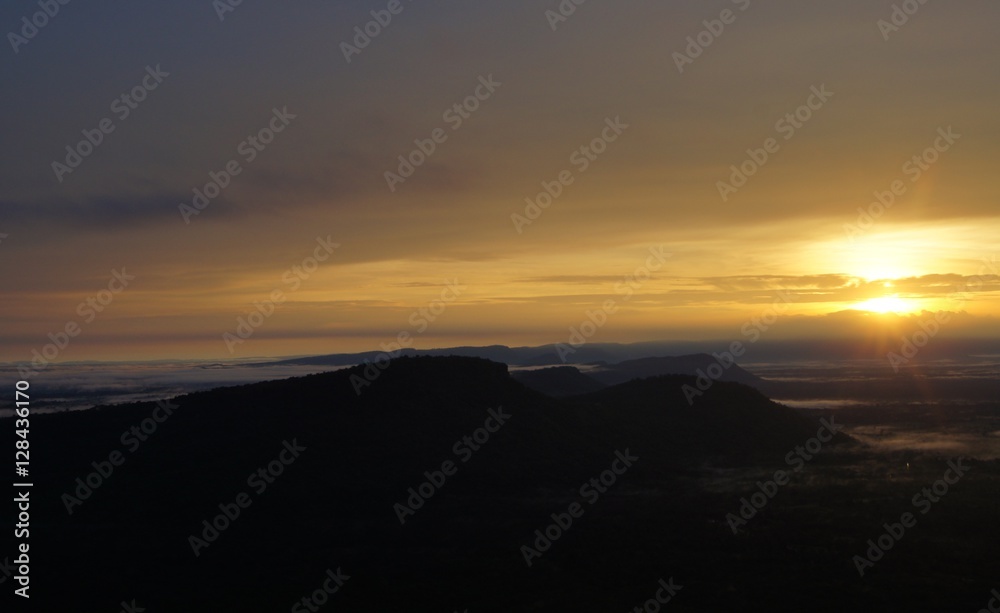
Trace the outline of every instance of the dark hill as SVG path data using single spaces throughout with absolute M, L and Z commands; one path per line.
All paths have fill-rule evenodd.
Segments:
M 510 347 L 499 345 L 418 350 L 410 348 L 399 349 L 391 358 L 420 356 L 443 357 L 449 356 L 476 357 L 518 366 L 562 366 L 569 359 L 578 364 L 600 362 L 615 362 L 683 351 L 683 345 L 654 343 L 624 345 L 603 343 L 586 343 L 567 355 L 565 345 L 546 345 L 534 347 Z M 309 356 L 262 363 L 257 365 L 282 364 L 332 366 L 349 366 L 375 360 L 389 354 L 379 351 L 371 351 L 362 353 Z
M 154 402 L 32 418 L 32 468 L 39 477 L 33 492 L 32 573 L 61 579 L 46 595 L 55 603 L 73 605 L 84 592 L 97 610 L 110 610 L 133 598 L 149 611 L 284 610 L 319 586 L 327 569 L 341 567 L 353 578 L 336 598 L 336 610 L 525 610 L 559 596 L 574 610 L 595 610 L 586 591 L 570 596 L 550 576 L 583 546 L 596 571 L 632 555 L 618 539 L 619 524 L 600 521 L 603 512 L 629 524 L 653 509 L 627 505 L 629 491 L 671 492 L 679 513 L 692 512 L 680 501 L 693 486 L 682 475 L 709 460 L 730 463 L 757 456 L 775 461 L 816 431 L 814 425 L 741 385 L 719 382 L 691 407 L 680 389 L 693 378 L 674 376 L 637 381 L 569 400 L 557 400 L 528 389 L 509 376 L 505 365 L 475 358 L 423 357 L 394 360 L 384 371 L 373 366 L 192 394 L 175 399 L 178 408 L 132 452 L 124 446 L 122 434 L 154 413 Z M 617 452 L 626 450 L 642 459 L 623 476 L 614 496 L 565 544 L 546 569 L 528 576 L 519 548 L 553 514 L 579 498 L 579 486 L 608 468 Z M 188 541 L 244 491 L 253 502 L 196 558 Z M 402 526 L 395 508 L 448 460 L 458 469 Z M 126 459 L 69 515 L 61 500 L 116 450 Z M 259 495 L 249 486 L 248 476 L 277 459 L 286 440 L 306 449 Z M 463 462 L 455 446 L 483 426 L 491 410 L 511 417 Z M 605 607 L 632 593 L 618 594 L 627 563 L 611 572 L 600 591 Z M 367 367 L 374 381 L 355 393 Z
M 673 357 L 653 357 L 630 360 L 614 364 L 601 363 L 597 368 L 590 369 L 585 373 L 572 366 L 563 366 L 534 370 L 516 371 L 511 375 L 528 387 L 554 397 L 565 397 L 589 393 L 607 387 L 638 379 L 667 375 L 683 375 L 693 377 L 712 375 L 720 381 L 741 383 L 762 390 L 768 389 L 768 382 L 744 370 L 735 363 L 725 368 L 712 356 L 706 353 Z
M 699 371 L 710 375 L 718 369 L 722 371 L 721 376 L 717 376 L 717 380 L 741 383 L 752 386 L 759 386 L 763 380 L 734 364 L 724 369 L 713 356 L 708 354 L 695 354 L 693 355 L 643 358 L 621 362 L 588 372 L 589 376 L 607 385 L 614 385 L 634 379 L 674 374 L 680 375 L 699 376 Z
M 816 434 L 816 426 L 791 409 L 773 402 L 759 392 L 741 384 L 719 381 L 690 405 L 683 391 L 683 385 L 694 385 L 694 378 L 678 375 L 668 375 L 633 381 L 574 398 L 572 402 L 581 408 L 612 416 L 607 427 L 627 439 L 647 441 L 649 447 L 659 447 L 664 456 L 680 462 L 710 458 L 720 462 L 739 463 L 763 460 L 786 451 Z
M 568 366 L 562 366 L 532 370 L 526 370 L 516 371 L 511 373 L 512 378 L 529 388 L 550 396 L 557 398 L 578 395 L 603 389 L 607 386 L 584 374 L 574 367 Z

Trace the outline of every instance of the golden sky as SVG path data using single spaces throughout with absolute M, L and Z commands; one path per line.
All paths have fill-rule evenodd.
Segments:
M 1000 338 L 1000 190 L 995 179 L 1000 143 L 1000 43 L 995 33 L 1000 6 L 986 0 L 925 4 L 896 30 L 884 30 L 894 2 L 590 1 L 552 28 L 545 12 L 559 3 L 515 2 L 459 5 L 410 3 L 348 63 L 342 47 L 382 4 L 360 2 L 281 5 L 246 3 L 220 21 L 206 1 L 162 7 L 75 7 L 2 61 L 5 147 L 0 152 L 0 267 L 3 283 L 2 360 L 27 360 L 70 322 L 82 329 L 58 359 L 223 358 L 374 350 L 407 331 L 416 347 L 564 342 L 570 329 L 611 299 L 616 308 L 593 339 L 603 342 L 740 338 L 740 327 L 785 295 L 789 308 L 770 338 L 844 337 L 932 311 L 956 311 L 949 335 Z M 116 127 L 74 171 L 58 178 L 52 164 L 106 116 Z M 277 289 L 284 299 L 248 339 L 232 347 L 222 338 Z M 241 169 L 203 210 L 186 218 L 181 207 L 232 159 Z M 170 74 L 123 119 L 109 103 L 143 81 L 149 65 Z M 89 321 L 82 303 L 107 288 L 113 269 L 136 277 Z M 251 160 L 240 144 L 273 123 L 274 108 L 295 116 Z M 691 63 L 676 60 L 725 9 L 730 22 Z M 403 182 L 386 180 L 419 145 L 435 149 Z M 339 244 L 311 274 L 295 275 L 321 245 L 317 238 Z M 537 201 L 546 184 L 558 195 L 527 224 L 526 198 Z M 459 286 L 433 321 L 418 312 L 433 306 L 450 282 Z M 3 8 L 5 23 L 19 23 L 16 7 Z M 753 171 L 743 184 L 731 167 Z

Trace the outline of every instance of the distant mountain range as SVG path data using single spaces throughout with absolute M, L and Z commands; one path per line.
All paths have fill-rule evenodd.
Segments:
M 531 388 L 555 397 L 573 396 L 638 379 L 668 375 L 685 375 L 693 377 L 705 377 L 705 381 L 725 381 L 741 383 L 760 389 L 765 381 L 734 364 L 722 369 L 722 364 L 711 355 L 698 354 L 677 357 L 654 357 L 629 360 L 615 364 L 599 364 L 583 372 L 576 367 L 564 366 L 532 370 L 519 370 L 512 373 L 513 378 Z
M 788 400 L 853 399 L 882 402 L 905 401 L 935 401 L 942 398 L 987 401 L 1000 397 L 1000 377 L 995 376 L 997 367 L 987 367 L 994 373 L 986 377 L 974 374 L 962 376 L 961 360 L 975 360 L 981 363 L 989 356 L 973 356 L 961 352 L 977 348 L 971 341 L 967 343 L 943 343 L 946 349 L 964 357 L 948 365 L 957 371 L 943 376 L 926 371 L 917 360 L 895 373 L 883 355 L 870 362 L 846 361 L 842 370 L 811 370 L 804 360 L 795 360 L 794 376 L 781 379 L 765 379 L 703 351 L 687 353 L 665 350 L 704 347 L 708 344 L 653 342 L 628 344 L 590 343 L 574 349 L 572 354 L 566 355 L 566 346 L 552 345 L 513 348 L 501 345 L 420 350 L 404 349 L 397 354 L 404 357 L 475 357 L 509 365 L 513 377 L 528 387 L 554 397 L 570 397 L 641 378 L 668 375 L 685 375 L 748 385 L 770 397 Z M 346 367 L 387 360 L 390 356 L 384 352 L 327 355 L 258 363 L 258 366 L 300 365 Z M 753 356 L 780 353 L 802 355 L 811 351 L 811 359 L 829 350 L 833 358 L 845 348 L 834 341 L 777 343 L 769 347 L 754 344 Z M 559 355 L 565 355 L 574 363 L 566 364 Z M 853 359 L 860 359 L 855 346 Z
M 609 343 L 590 343 L 572 349 L 572 353 L 566 353 L 566 346 L 552 344 L 535 347 L 521 347 L 513 348 L 501 345 L 474 347 L 468 346 L 426 350 L 404 349 L 391 353 L 380 351 L 324 355 L 264 362 L 260 364 L 282 364 L 336 366 L 349 366 L 386 358 L 426 356 L 437 357 L 448 356 L 475 357 L 520 367 L 548 366 L 573 364 L 612 363 L 667 354 L 685 353 L 678 350 L 693 344 L 659 343 L 614 344 Z M 565 361 L 560 356 L 560 351 L 568 357 Z M 669 345 L 672 350 L 665 350 L 665 345 Z
M 734 364 L 728 364 L 704 353 L 671 357 L 659 357 L 647 355 L 657 344 L 593 344 L 573 349 L 572 360 L 574 364 L 587 364 L 585 373 L 576 367 L 567 365 L 560 355 L 565 355 L 565 346 L 552 345 L 514 348 L 500 345 L 481 347 L 461 347 L 427 350 L 404 349 L 391 355 L 395 357 L 440 357 L 451 356 L 479 358 L 503 363 L 516 368 L 552 367 L 538 370 L 514 370 L 514 378 L 531 388 L 556 397 L 577 395 L 636 379 L 663 375 L 716 376 L 712 379 L 742 383 L 760 388 L 765 381 Z M 352 354 L 337 354 L 298 358 L 263 363 L 259 365 L 352 366 L 386 359 L 389 355 L 384 352 L 365 352 Z M 717 368 L 716 373 L 710 373 L 709 368 Z
M 567 352 L 567 345 L 552 344 L 533 347 L 511 347 L 500 345 L 423 350 L 401 349 L 390 357 L 449 356 L 478 357 L 519 367 L 568 365 L 566 364 L 615 363 L 650 357 L 691 355 L 725 351 L 730 342 L 649 341 L 636 343 L 588 343 Z M 894 345 L 859 343 L 857 339 L 771 340 L 765 338 L 751 345 L 743 359 L 751 358 L 757 362 L 795 362 L 875 360 L 885 361 L 887 353 Z M 989 339 L 961 339 L 938 338 L 920 352 L 921 359 L 946 359 L 962 361 L 990 356 L 1000 358 L 1000 341 Z M 348 366 L 385 357 L 385 351 L 368 352 L 322 355 L 270 361 L 265 363 L 333 366 Z M 560 357 L 560 352 L 567 357 L 565 361 Z

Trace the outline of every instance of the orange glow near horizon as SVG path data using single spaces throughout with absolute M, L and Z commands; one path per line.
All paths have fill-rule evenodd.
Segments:
M 901 298 L 897 295 L 887 296 L 871 299 L 855 305 L 855 309 L 883 314 L 887 313 L 906 314 L 918 311 L 918 310 L 911 301 Z

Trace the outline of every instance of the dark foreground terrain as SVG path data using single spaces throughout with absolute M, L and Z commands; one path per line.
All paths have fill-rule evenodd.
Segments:
M 949 449 L 870 446 L 865 433 L 884 435 L 862 412 L 846 413 L 856 437 L 828 436 L 820 414 L 793 411 L 736 382 L 717 382 L 690 407 L 681 388 L 695 380 L 681 375 L 646 378 L 556 400 L 510 378 L 505 365 L 476 358 L 423 357 L 398 359 L 356 394 L 361 368 L 194 394 L 174 399 L 171 406 L 147 403 L 36 417 L 32 421 L 31 610 L 114 613 L 133 601 L 150 613 L 216 611 L 627 611 L 638 610 L 693 611 L 980 611 L 1000 584 L 1000 464 L 966 459 L 943 495 L 933 489 L 958 458 Z M 858 559 L 907 512 L 914 520 L 860 576 Z M 649 603 L 661 590 L 661 579 L 676 592 L 668 604 Z M 931 413 L 915 418 L 948 421 L 948 414 Z M 12 504 L 3 506 L 4 525 L 11 525 Z M 996 418 L 995 409 L 984 405 L 982 419 Z M 38 404 L 46 391 L 32 388 Z

